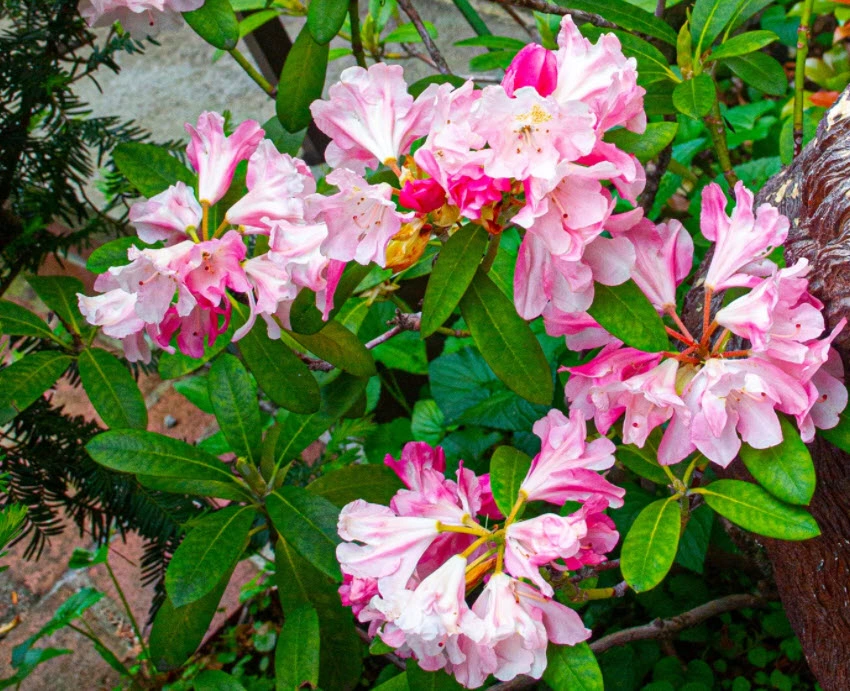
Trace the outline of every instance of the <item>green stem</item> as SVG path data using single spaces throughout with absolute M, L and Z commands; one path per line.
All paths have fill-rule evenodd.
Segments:
M 500 243 L 501 237 L 501 233 L 490 237 L 490 241 L 488 245 L 487 253 L 484 258 L 481 265 L 481 270 L 486 273 L 489 272 L 492 267 L 496 257 Z
M 715 100 L 709 115 L 705 117 L 705 122 L 717 154 L 719 164 L 726 180 L 731 189 L 739 180 L 738 179 L 732 167 L 727 141 L 725 124 L 721 114 L 719 100 Z
M 107 555 L 107 559 L 104 563 L 110 578 L 117 592 L 129 619 L 133 630 L 141 646 L 147 660 L 151 664 L 151 658 L 149 650 L 146 644 L 140 628 L 131 608 L 110 564 Z
M 233 58 L 255 83 L 272 98 L 276 98 L 276 90 L 260 73 L 250 62 L 238 48 L 233 48 L 228 51 Z
M 810 25 L 814 0 L 805 0 L 803 4 L 803 11 L 800 25 L 797 32 L 797 48 L 794 85 L 795 92 L 794 99 L 793 132 L 793 152 L 795 159 L 802 151 L 804 133 L 803 128 L 804 94 L 805 70 L 810 34 Z
M 348 10 L 351 28 L 351 42 L 352 50 L 358 66 L 365 68 L 367 67 L 364 51 L 360 26 L 359 11 L 359 5 L 358 0 L 350 0 Z
M 453 0 L 455 5 L 470 26 L 478 36 L 482 36 L 493 35 L 484 21 L 468 0 Z
M 94 644 L 110 652 L 118 663 L 122 667 L 123 672 L 132 683 L 135 688 L 140 688 L 138 683 L 130 671 L 113 651 L 107 646 L 103 642 L 91 628 L 84 619 L 82 621 L 86 629 L 79 627 L 72 623 L 68 623 L 67 626 L 89 640 Z

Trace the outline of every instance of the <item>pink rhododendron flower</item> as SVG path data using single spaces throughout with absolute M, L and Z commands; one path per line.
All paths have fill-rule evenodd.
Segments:
M 225 288 L 231 288 L 238 292 L 247 292 L 251 289 L 241 265 L 246 255 L 246 248 L 240 235 L 235 231 L 228 231 L 222 238 L 201 242 L 192 246 L 183 271 L 183 277 L 186 285 L 193 294 L 206 300 L 209 304 L 218 306 L 225 295 Z
M 198 174 L 198 199 L 211 205 L 220 200 L 226 193 L 230 185 L 237 165 L 252 155 L 263 137 L 264 132 L 256 121 L 248 120 L 238 125 L 231 136 L 224 136 L 224 119 L 219 113 L 205 112 L 200 115 L 196 126 L 184 125 L 190 137 L 190 142 L 187 148 L 187 155 L 191 164 Z
M 153 243 L 164 240 L 167 244 L 185 240 L 189 229 L 196 230 L 200 225 L 202 217 L 202 208 L 195 198 L 193 190 L 180 181 L 161 193 L 147 200 L 133 204 L 129 212 L 129 221 L 135 228 L 140 239 L 146 243 Z
M 422 474 L 431 469 L 441 475 L 444 473 L 446 464 L 444 450 L 440 447 L 433 447 L 424 442 L 410 442 L 403 447 L 400 460 L 396 460 L 389 454 L 385 457 L 384 464 L 395 472 L 409 490 L 420 490 L 426 484 Z
M 379 163 L 394 163 L 400 155 L 407 152 L 412 142 L 428 132 L 435 89 L 429 88 L 415 99 L 408 93 L 401 66 L 379 62 L 366 69 L 359 67 L 349 67 L 341 73 L 339 82 L 330 87 L 328 100 L 315 101 L 310 108 L 316 125 L 332 139 L 325 152 L 326 161 L 334 168 L 347 168 L 362 174 L 366 167 L 376 168 Z
M 538 44 L 531 43 L 527 45 L 518 52 L 506 70 L 501 84 L 508 96 L 513 96 L 516 90 L 525 87 L 532 87 L 542 96 L 548 96 L 555 90 L 558 79 L 558 63 L 555 53 Z
M 116 22 L 120 22 L 124 30 L 136 38 L 141 39 L 147 36 L 155 36 L 159 31 L 179 28 L 182 24 L 181 13 L 199 9 L 203 4 L 203 0 L 80 0 L 79 11 L 90 27 L 110 26 Z
M 145 323 L 138 315 L 136 311 L 136 305 L 138 301 L 138 295 L 116 288 L 95 296 L 89 297 L 78 293 L 78 305 L 81 313 L 90 324 L 102 327 L 104 334 L 116 338 L 122 339 L 135 334 L 144 329 Z
M 567 347 L 574 351 L 588 350 L 605 346 L 612 343 L 622 344 L 606 331 L 586 312 L 576 313 L 570 313 L 562 312 L 550 304 L 544 310 L 543 315 L 546 331 L 550 336 L 565 336 Z
M 656 308 L 661 312 L 676 306 L 676 287 L 689 275 L 693 261 L 693 242 L 691 237 L 678 221 L 672 220 L 665 224 L 655 225 L 645 219 L 628 231 L 627 236 L 635 248 L 635 264 L 631 277 Z

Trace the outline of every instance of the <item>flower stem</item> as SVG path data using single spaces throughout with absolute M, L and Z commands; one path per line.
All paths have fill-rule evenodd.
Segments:
M 209 216 L 210 206 L 209 202 L 203 201 L 201 202 L 202 210 L 202 219 L 201 236 L 204 241 L 208 240 L 209 238 L 208 234 L 209 230 Z
M 491 535 L 488 534 L 481 537 L 476 540 L 465 550 L 459 555 L 465 559 L 467 559 L 483 544 L 484 544 L 491 539 Z M 492 550 L 478 558 L 468 565 L 467 569 L 472 568 L 494 551 Z
M 506 519 L 504 525 L 506 529 L 514 520 L 522 507 L 525 503 L 527 499 L 526 493 L 522 490 L 520 490 L 518 498 L 509 515 Z
M 227 226 L 230 225 L 226 218 L 225 218 L 215 231 L 213 237 L 216 238 L 220 237 Z
M 666 313 L 667 313 L 681 332 L 690 342 L 689 344 L 694 344 L 696 341 L 689 331 L 686 326 L 677 313 L 674 306 L 670 305 L 665 308 Z
M 708 345 L 708 339 L 710 336 L 709 328 L 710 330 L 711 312 L 710 314 L 713 289 L 706 285 L 704 292 L 703 326 L 701 344 L 705 349 Z
M 452 532 L 465 534 L 476 535 L 483 537 L 490 537 L 491 533 L 481 526 L 473 527 L 447 525 L 437 521 L 437 529 L 439 533 Z
M 275 98 L 277 93 L 275 88 L 268 82 L 250 62 L 238 48 L 233 48 L 228 51 L 233 58 L 255 83 L 272 98 Z
M 733 170 L 727 142 L 725 123 L 721 114 L 718 100 L 716 100 L 709 114 L 705 118 L 706 124 L 715 149 L 722 172 L 730 188 L 734 187 L 738 180 L 737 176 Z
M 797 31 L 797 37 L 794 88 L 795 92 L 794 99 L 793 130 L 793 155 L 795 159 L 802 151 L 804 131 L 803 126 L 804 96 L 805 70 L 810 34 L 810 25 L 814 0 L 804 0 L 800 26 Z

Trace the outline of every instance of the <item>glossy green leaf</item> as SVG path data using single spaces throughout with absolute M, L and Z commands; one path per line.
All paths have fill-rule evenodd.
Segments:
M 544 681 L 553 689 L 569 689 L 569 691 L 603 691 L 604 687 L 602 674 L 595 656 L 587 643 L 582 642 L 574 646 L 562 646 L 550 645 L 547 651 L 548 664 L 543 676 Z
M 218 510 L 198 520 L 174 553 L 168 566 L 165 577 L 166 592 L 173 605 L 178 608 L 197 601 L 215 589 L 220 580 L 234 569 L 248 542 L 248 533 L 257 514 L 251 506 L 231 505 Z
M 206 0 L 199 9 L 183 13 L 184 18 L 189 26 L 204 40 L 215 47 L 222 50 L 230 50 L 236 47 L 240 37 L 239 22 L 229 0 Z
M 119 170 L 144 197 L 153 197 L 180 180 L 190 186 L 194 186 L 195 176 L 191 171 L 165 149 L 158 145 L 138 142 L 127 142 L 118 145 L 112 152 L 113 159 Z
M 513 391 L 531 402 L 546 405 L 551 403 L 555 390 L 550 368 L 543 350 L 527 323 L 517 314 L 513 304 L 483 271 L 479 269 L 460 303 L 462 314 L 483 357 L 499 378 Z
M 148 643 L 152 662 L 161 673 L 180 668 L 199 646 L 211 623 L 223 594 L 232 575 L 231 570 L 219 581 L 209 593 L 193 603 L 176 608 L 167 597 L 156 615 L 153 622 Z
M 440 84 L 449 83 L 456 87 L 462 86 L 465 80 L 455 75 L 445 75 L 437 74 L 425 77 L 414 82 L 408 86 L 408 91 L 414 98 L 419 96 L 426 88 L 432 84 Z
M 518 52 L 514 49 L 509 50 L 501 50 L 480 54 L 470 59 L 469 64 L 470 70 L 474 72 L 487 71 L 498 69 L 507 69 Z
M 208 669 L 201 672 L 193 681 L 194 691 L 245 691 L 245 687 L 233 676 L 221 670 L 215 669 Z
M 321 97 L 327 68 L 329 45 L 316 43 L 306 24 L 301 30 L 288 54 L 280 76 L 276 105 L 277 116 L 287 131 L 294 133 L 307 127 L 311 121 L 310 104 Z
M 336 545 L 341 541 L 337 533 L 337 521 L 339 509 L 326 499 L 311 493 L 302 488 L 288 485 L 280 488 L 266 498 L 266 508 L 277 531 L 298 553 L 324 574 L 338 581 L 341 580 L 340 568 L 335 555 Z
M 745 83 L 769 95 L 780 96 L 784 95 L 788 88 L 788 78 L 782 66 L 777 60 L 762 52 L 755 52 L 746 55 L 725 59 L 721 62 L 727 66 Z
M 373 688 L 373 691 L 410 691 L 410 689 L 406 672 L 401 672 L 388 680 Z
M 681 528 L 681 511 L 678 502 L 672 498 L 656 500 L 644 508 L 635 520 L 625 538 L 622 546 L 620 567 L 626 582 L 637 592 L 642 592 L 653 588 L 660 583 L 669 571 L 677 553 Z
M 26 409 L 59 379 L 73 360 L 68 356 L 56 351 L 39 351 L 25 356 L 16 362 L 0 370 L 0 426 L 8 423 L 21 411 Z
M 678 551 L 675 559 L 676 563 L 700 574 L 704 573 L 704 565 L 710 541 L 715 512 L 706 503 L 692 510 L 685 530 L 681 537 Z
M 97 274 L 105 273 L 109 268 L 127 265 L 130 261 L 127 255 L 128 251 L 131 247 L 137 247 L 143 249 L 156 246 L 143 243 L 136 235 L 114 239 L 96 248 L 87 259 L 86 269 L 91 272 Z
M 463 687 L 451 676 L 442 670 L 432 671 L 423 670 L 415 661 L 411 660 L 407 666 L 406 675 L 406 679 L 409 691 L 463 691 Z
M 280 153 L 286 153 L 294 157 L 297 156 L 303 144 L 307 132 L 306 128 L 295 133 L 291 133 L 285 130 L 275 115 L 261 125 L 265 133 L 265 138 L 270 139 Z
M 716 99 L 716 88 L 713 80 L 708 74 L 702 73 L 680 83 L 675 86 L 672 97 L 675 108 L 681 113 L 693 119 L 700 119 L 709 113 Z
M 623 53 L 628 57 L 634 57 L 638 64 L 638 84 L 643 86 L 657 82 L 671 80 L 674 76 L 664 55 L 660 50 L 646 40 L 625 31 L 586 25 L 581 28 L 583 35 L 596 42 L 603 33 L 614 33 L 621 42 Z
M 218 423 L 227 440 L 232 451 L 239 457 L 243 457 L 255 463 L 259 461 L 259 451 L 262 439 L 262 430 L 256 388 L 243 364 L 235 356 L 224 354 L 216 360 L 211 369 L 208 378 L 209 397 Z
M 820 530 L 814 518 L 804 509 L 781 502 L 759 486 L 746 482 L 735 480 L 718 480 L 700 490 L 710 507 L 734 523 L 749 531 L 762 535 L 787 540 L 803 540 L 819 536 Z
M 617 286 L 607 286 L 599 283 L 595 284 L 595 293 L 594 300 L 588 312 L 598 323 L 610 333 L 621 340 L 627 345 L 646 352 L 667 351 L 670 347 L 669 340 L 662 322 L 655 309 L 640 289 L 632 280 Z
M 532 459 L 523 452 L 508 446 L 498 446 L 493 454 L 490 465 L 490 478 L 493 497 L 499 509 L 505 516 L 509 516 L 519 497 L 520 487 L 530 468 Z
M 315 355 L 343 370 L 357 376 L 368 377 L 376 374 L 375 364 L 372 356 L 355 334 L 337 321 L 331 320 L 316 334 L 300 334 L 296 332 L 288 332 L 291 337 Z
M 92 404 L 106 425 L 111 428 L 126 428 L 145 429 L 149 420 L 144 399 L 134 378 L 126 366 L 110 353 L 100 348 L 86 348 L 80 352 L 78 360 L 79 372 L 83 386 Z
M 430 336 L 446 321 L 460 302 L 476 272 L 488 243 L 488 233 L 480 226 L 473 224 L 467 224 L 451 236 L 443 246 L 433 267 L 427 286 L 423 303 L 421 325 L 421 334 L 423 338 Z
M 779 445 L 758 450 L 744 443 L 740 450 L 740 457 L 754 478 L 766 489 L 777 498 L 791 504 L 809 505 L 815 490 L 816 478 L 814 465 L 808 449 L 801 439 L 796 427 L 784 416 L 780 416 L 783 440 Z
M 289 410 L 300 413 L 311 413 L 319 409 L 320 403 L 319 386 L 306 364 L 281 341 L 269 339 L 265 323 L 259 321 L 237 344 L 247 366 L 254 375 L 259 385 L 272 401 Z
M 481 35 L 457 41 L 453 45 L 460 47 L 484 47 L 497 50 L 512 49 L 518 51 L 527 46 L 527 41 L 523 41 L 512 37 L 491 35 Z
M 307 485 L 307 490 L 326 499 L 335 505 L 341 507 L 359 498 L 373 503 L 387 505 L 398 490 L 403 489 L 403 485 L 397 475 L 388 467 L 382 464 L 354 464 L 326 473 Z
M 661 437 L 661 428 L 656 428 L 648 437 L 642 448 L 632 445 L 619 445 L 616 451 L 616 459 L 629 469 L 638 475 L 664 487 L 670 483 L 669 478 L 657 460 L 658 456 L 658 447 Z
M 232 501 L 249 501 L 253 498 L 247 488 L 233 481 L 224 482 L 212 480 L 189 479 L 164 476 L 157 476 L 141 474 L 137 474 L 136 477 L 140 484 L 150 489 L 178 494 L 184 494 L 205 497 L 212 497 Z
M 663 150 L 672 143 L 678 129 L 678 124 L 674 122 L 648 123 L 644 134 L 638 134 L 623 128 L 610 131 L 605 135 L 605 140 L 616 145 L 625 152 L 634 154 L 642 163 L 646 163 L 658 155 Z
M 320 667 L 320 633 L 318 612 L 311 604 L 304 604 L 285 613 L 285 620 L 278 639 L 275 655 L 276 691 L 297 691 L 301 689 L 317 687 Z
M 56 314 L 73 333 L 80 335 L 85 335 L 92 332 L 93 328 L 85 319 L 79 310 L 77 293 L 84 293 L 84 287 L 81 281 L 72 276 L 29 276 L 27 281 L 45 305 Z
M 292 326 L 292 330 L 301 334 L 313 334 L 321 330 L 326 324 L 315 304 L 316 296 L 314 292 L 308 289 L 302 289 L 293 303 L 290 312 L 290 319 Z M 334 308 L 330 311 L 329 319 L 332 319 L 352 294 L 364 277 L 370 272 L 373 265 L 364 266 L 352 261 L 346 268 L 334 294 Z
M 422 39 L 415 25 L 411 22 L 407 22 L 399 25 L 391 32 L 381 39 L 381 43 L 421 43 Z M 424 21 L 423 26 L 433 40 L 439 36 L 436 27 L 430 22 Z
M 349 6 L 348 0 L 311 0 L 307 14 L 307 25 L 314 40 L 319 44 L 327 44 L 337 35 L 345 22 Z
M 595 14 L 600 14 L 621 29 L 657 38 L 672 46 L 676 45 L 676 35 L 672 28 L 663 20 L 625 0 L 605 0 L 604 4 L 596 0 L 559 0 L 558 5 Z
M 738 27 L 751 17 L 775 1 L 776 0 L 739 0 L 737 8 L 729 23 L 733 29 Z M 784 9 L 782 13 L 784 17 Z
M 833 445 L 846 452 L 850 453 L 850 412 L 846 409 L 839 413 L 839 422 L 835 427 L 828 429 L 818 429 L 817 433 Z
M 0 300 L 0 333 L 12 336 L 25 336 L 46 339 L 55 339 L 54 335 L 44 320 L 29 310 L 14 303 L 4 300 Z
M 194 405 L 202 411 L 209 414 L 213 414 L 214 410 L 209 395 L 208 379 L 206 375 L 193 375 L 175 382 L 173 386 L 175 390 L 186 398 Z
M 778 36 L 772 31 L 757 30 L 740 34 L 731 38 L 713 49 L 707 60 L 708 61 L 714 61 L 744 55 L 758 50 L 778 40 Z
M 696 0 L 691 13 L 691 32 L 697 56 L 708 49 L 733 17 L 741 0 Z

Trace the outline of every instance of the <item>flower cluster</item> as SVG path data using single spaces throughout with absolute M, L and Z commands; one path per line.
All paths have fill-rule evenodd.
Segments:
M 584 344 L 605 345 L 602 351 L 588 363 L 572 368 L 565 392 L 572 408 L 594 418 L 597 430 L 604 434 L 622 416 L 622 441 L 642 447 L 651 431 L 667 422 L 658 450 L 661 464 L 675 464 L 695 451 L 725 467 L 735 458 L 743 442 L 760 449 L 778 445 L 783 438 L 778 412 L 794 417 L 804 441 L 811 441 L 816 427 L 833 428 L 847 403 L 841 361 L 830 344 L 847 322 L 843 320 L 826 336 L 822 304 L 808 292 L 808 262 L 801 258 L 793 267 L 779 268 L 767 255 L 786 240 L 789 222 L 767 203 L 754 210 L 752 194 L 739 182 L 735 188 L 736 205 L 730 217 L 726 213 L 726 198 L 718 184 L 709 185 L 703 193 L 701 232 L 715 246 L 704 279 L 705 294 L 701 338 L 694 337 L 676 312 L 676 287 L 691 270 L 693 245 L 686 231 L 675 221 L 657 227 L 643 219 L 629 232 L 635 241 L 636 261 L 632 277 L 659 313 L 669 316 L 680 330 L 667 329 L 683 349 L 666 353 L 646 353 L 624 346 L 588 318 L 563 324 L 559 331 Z M 734 287 L 745 294 L 728 300 L 712 315 L 712 297 Z
M 542 443 L 506 519 L 494 502 L 488 474 L 479 477 L 461 465 L 456 481 L 445 478 L 445 459 L 442 449 L 415 442 L 406 445 L 398 462 L 388 455 L 386 462 L 405 484 L 387 507 L 358 500 L 342 508 L 337 529 L 344 541 L 336 550 L 345 580 L 339 592 L 361 622 L 368 623 L 370 635 L 377 635 L 403 657 L 413 656 L 424 670 L 444 669 L 469 688 L 480 687 L 491 673 L 503 681 L 524 673 L 539 679 L 545 669 L 547 642 L 573 646 L 591 636 L 575 611 L 553 600 L 554 589 L 547 578 L 551 574 L 601 563 L 620 537 L 603 510 L 622 505 L 624 492 L 596 472 L 612 467 L 614 446 L 606 437 L 587 442 L 585 419 L 580 411 L 573 411 L 569 419 L 555 409 L 533 426 Z M 545 513 L 521 520 L 527 502 L 544 502 L 560 506 L 569 500 L 582 503 L 573 514 Z
M 91 27 L 109 26 L 118 21 L 126 32 L 137 38 L 156 35 L 159 31 L 177 28 L 182 24 L 181 13 L 198 9 L 204 4 L 204 0 L 80 0 L 78 8 L 81 15 Z

